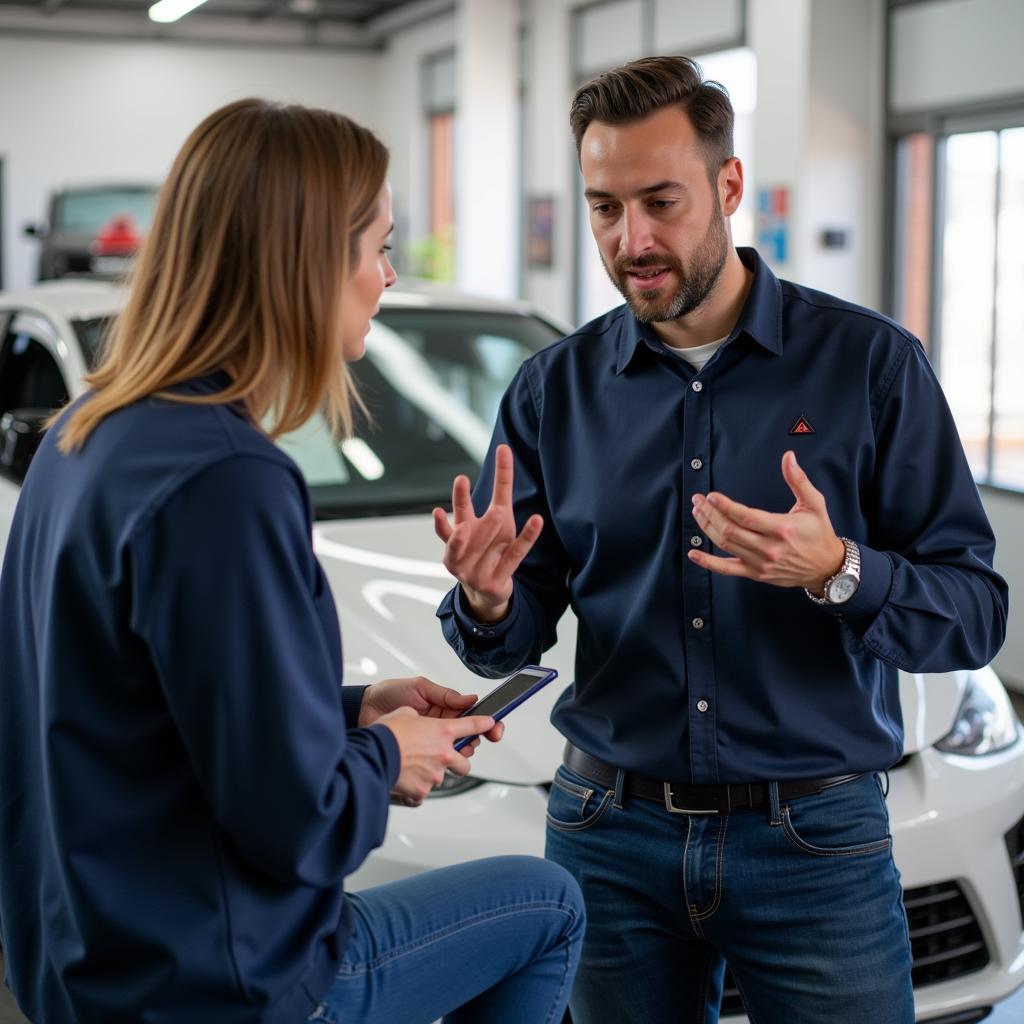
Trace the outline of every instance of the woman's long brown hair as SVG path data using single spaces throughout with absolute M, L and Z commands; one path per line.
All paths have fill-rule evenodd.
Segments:
M 359 404 L 341 352 L 341 288 L 357 257 L 360 235 L 374 219 L 387 168 L 388 151 L 372 133 L 334 112 L 247 99 L 228 104 L 208 116 L 190 135 L 176 159 L 159 196 L 153 225 L 135 264 L 127 304 L 107 335 L 99 367 L 85 379 L 94 394 L 59 421 L 59 446 L 65 453 L 81 447 L 104 416 L 148 396 L 205 404 L 242 402 L 255 423 L 265 423 L 271 438 L 293 430 L 323 409 L 333 430 L 346 435 L 352 431 L 352 403 Z M 176 384 L 221 369 L 228 370 L 232 383 L 216 395 L 186 397 L 166 391 Z

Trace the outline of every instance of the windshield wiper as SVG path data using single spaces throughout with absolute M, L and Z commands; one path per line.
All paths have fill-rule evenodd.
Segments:
M 429 515 L 435 507 L 449 507 L 451 497 L 447 495 L 436 499 L 413 499 L 402 501 L 391 501 L 314 504 L 314 518 L 318 521 L 337 519 L 349 519 L 422 514 Z

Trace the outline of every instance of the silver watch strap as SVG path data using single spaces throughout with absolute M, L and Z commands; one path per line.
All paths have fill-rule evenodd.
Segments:
M 861 559 L 859 548 L 855 542 L 845 537 L 841 537 L 845 551 L 844 560 L 836 573 L 826 579 L 821 596 L 815 594 L 805 587 L 805 593 L 810 600 L 816 604 L 824 606 L 835 606 L 826 596 L 830 584 L 838 577 L 846 573 L 852 573 L 860 578 Z

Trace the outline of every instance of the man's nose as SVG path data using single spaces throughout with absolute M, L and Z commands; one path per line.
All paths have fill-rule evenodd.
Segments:
M 648 217 L 638 211 L 631 212 L 627 211 L 623 213 L 622 224 L 622 231 L 620 241 L 620 253 L 628 259 L 635 259 L 654 248 L 650 222 Z

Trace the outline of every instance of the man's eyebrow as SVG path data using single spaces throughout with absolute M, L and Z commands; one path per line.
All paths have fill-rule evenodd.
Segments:
M 687 187 L 680 182 L 671 180 L 667 180 L 635 190 L 633 194 L 637 196 L 644 196 L 664 191 L 673 190 L 685 191 Z M 585 189 L 584 196 L 588 199 L 606 199 L 615 198 L 614 193 L 593 189 Z
M 636 195 L 647 195 L 659 192 L 672 190 L 685 191 L 686 187 L 683 183 L 671 180 L 666 180 L 653 185 L 637 190 Z

